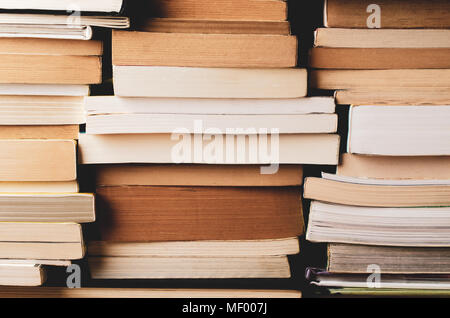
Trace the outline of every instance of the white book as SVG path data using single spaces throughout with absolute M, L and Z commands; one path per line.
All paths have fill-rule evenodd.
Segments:
M 0 37 L 5 38 L 37 38 L 60 39 L 83 40 L 88 40 L 92 39 L 93 32 L 91 26 L 79 26 L 73 25 L 69 26 L 65 25 L 54 25 L 32 24 L 0 24 Z
M 74 85 L 52 84 L 0 84 L 0 95 L 15 95 L 38 96 L 85 96 L 89 95 L 89 85 Z
M 41 265 L 33 264 L 24 264 L 20 265 L 14 264 L 0 264 L 0 285 L 5 286 L 25 286 L 30 287 L 41 286 L 45 281 L 46 276 L 43 268 Z
M 123 4 L 123 0 L 48 0 L 0 0 L 0 9 L 19 10 L 43 10 L 66 11 L 77 11 L 100 12 L 120 12 Z

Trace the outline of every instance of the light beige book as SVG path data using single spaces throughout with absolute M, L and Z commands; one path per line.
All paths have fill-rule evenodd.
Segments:
M 0 139 L 41 139 L 64 140 L 78 140 L 79 130 L 79 125 L 10 125 L 6 126 L 0 126 Z
M 11 95 L 44 96 L 85 96 L 89 95 L 89 85 L 77 85 L 55 84 L 0 84 L 0 95 Z
M 285 238 L 287 239 L 244 241 L 205 241 L 183 242 L 162 242 L 140 243 L 102 242 L 90 242 L 88 248 L 88 254 L 91 256 L 116 257 L 219 257 L 246 257 L 269 256 L 294 255 L 299 253 L 299 243 L 297 238 Z
M 253 278 L 290 278 L 291 274 L 288 260 L 286 256 L 278 257 L 137 257 L 88 257 L 89 265 L 92 279 L 235 279 L 244 278 L 248 279 Z
M 315 41 L 314 45 L 318 47 L 353 48 L 450 48 L 450 30 L 414 29 L 410 30 L 406 29 L 354 29 L 332 28 L 318 28 L 315 33 Z
M 0 182 L 0 193 L 75 193 L 79 192 L 79 187 L 77 181 L 64 181 L 60 182 L 54 181 L 56 182 Z
M 172 138 L 171 134 L 109 135 L 93 135 L 81 134 L 80 139 L 80 164 L 111 164 L 134 163 L 183 163 L 188 164 L 192 163 L 199 164 L 278 164 L 325 164 L 334 165 L 338 163 L 339 143 L 339 136 L 330 134 L 300 134 L 278 135 L 278 139 L 274 136 L 274 148 L 271 148 L 272 134 L 266 137 L 244 136 L 240 138 L 236 135 L 216 135 L 218 139 L 223 139 L 223 155 L 211 156 L 207 154 L 203 156 L 204 149 L 211 150 L 206 146 L 214 147 L 215 141 L 207 140 L 202 141 L 202 135 L 192 136 L 188 134 L 181 134 Z M 236 147 L 246 140 L 248 145 L 249 138 L 258 143 L 255 147 L 245 146 L 238 151 Z M 267 154 L 271 154 L 272 158 L 265 158 L 257 153 L 264 148 Z M 197 156 L 192 150 L 195 138 L 201 138 L 196 140 L 201 146 L 196 147 Z M 209 139 L 209 135 L 204 135 L 203 139 Z M 221 146 L 217 146 L 219 150 Z
M 82 0 L 42 0 L 38 1 L 32 0 L 23 0 L 19 2 L 12 0 L 4 0 L 1 5 L 2 9 L 17 10 L 41 10 L 64 11 L 68 10 L 71 6 L 75 6 L 79 11 L 96 12 L 119 12 L 121 9 L 123 4 L 123 0 L 98 0 L 94 2 L 90 1 Z
M 45 266 L 66 267 L 70 266 L 73 263 L 69 260 L 32 260 L 28 259 L 26 260 L 4 259 L 0 259 L 0 266 L 5 265 L 9 266 L 13 265 L 22 266 L 29 265 L 33 265 L 37 264 Z
M 46 278 L 45 272 L 42 266 L 33 264 L 26 264 L 22 265 L 14 264 L 0 264 L 0 286 L 13 286 L 30 287 L 41 286 L 45 282 Z
M 263 69 L 233 68 L 200 68 L 156 66 L 113 66 L 114 86 L 115 95 L 125 97 L 172 97 L 195 98 L 297 98 L 307 96 L 307 73 L 305 69 L 285 68 Z
M 85 254 L 85 247 L 83 241 L 77 242 L 0 242 L 0 258 L 5 259 L 25 260 L 30 259 L 45 259 L 48 261 L 46 262 L 64 260 L 78 260 L 83 258 Z M 53 266 L 55 264 L 48 264 Z
M 60 242 L 75 243 L 82 241 L 82 232 L 80 224 L 70 223 L 29 223 L 23 222 L 19 223 L 9 222 L 0 222 L 0 242 L 29 242 L 56 243 Z

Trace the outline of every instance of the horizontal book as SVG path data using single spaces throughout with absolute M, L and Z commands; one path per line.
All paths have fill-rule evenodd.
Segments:
M 230 115 L 294 115 L 317 114 L 323 113 L 330 114 L 334 113 L 336 108 L 334 98 L 330 97 L 308 97 L 288 99 L 237 99 L 229 98 L 225 99 L 191 98 L 128 98 L 113 96 L 90 96 L 85 98 L 85 109 L 89 115 L 114 114 L 177 114 Z
M 59 260 L 78 260 L 83 258 L 85 254 L 85 249 L 83 241 L 79 241 L 77 242 L 0 242 L 0 257 L 4 259 L 38 259 Z
M 88 253 L 91 256 L 120 257 L 246 257 L 269 256 L 294 255 L 299 253 L 299 243 L 297 238 L 290 238 L 286 239 L 249 241 L 203 241 L 181 242 L 163 242 L 141 243 L 129 243 L 89 242 Z
M 302 166 L 296 165 L 281 165 L 276 173 L 270 174 L 262 174 L 260 166 L 252 165 L 99 165 L 95 167 L 96 181 L 97 185 L 109 186 L 132 185 L 165 186 L 299 186 L 303 184 L 303 171 Z
M 16 265 L 0 264 L 0 285 L 5 286 L 13 286 L 32 287 L 41 286 L 45 282 L 46 278 L 45 272 L 43 267 L 39 265 L 32 264 L 26 265 Z
M 82 40 L 88 40 L 92 39 L 93 33 L 92 27 L 88 26 L 76 26 L 36 24 L 0 24 L 0 36 L 4 38 L 18 38 L 23 39 L 27 38 L 40 39 L 59 39 Z
M 297 236 L 303 234 L 303 225 L 302 208 L 300 198 L 301 194 L 298 187 L 170 187 L 145 186 L 108 186 L 96 188 L 98 204 L 97 213 L 99 221 L 102 241 L 121 242 L 187 241 L 208 240 L 252 240 L 284 238 Z
M 290 35 L 291 33 L 290 23 L 287 21 L 248 21 L 222 20 L 208 20 L 157 18 L 151 18 L 140 24 L 138 28 L 139 31 L 173 33 L 189 33 L 212 34 L 248 34 L 281 35 Z
M 10 0 L 1 1 L 0 7 L 1 9 L 18 10 L 42 10 L 63 11 L 72 10 L 77 11 L 100 12 L 119 12 L 121 9 L 123 4 L 123 0 L 98 0 L 94 2 L 87 0 L 42 0 L 38 1 L 32 0 L 24 0 L 20 1 Z
M 387 88 L 408 89 L 415 88 L 419 90 L 424 88 L 447 89 L 450 87 L 450 69 L 389 69 L 387 70 L 312 70 L 310 74 L 310 86 L 313 88 L 328 90 L 359 89 L 379 89 L 383 90 Z
M 223 141 L 223 152 L 220 151 L 221 146 L 217 146 L 218 152 L 212 155 L 208 152 L 217 145 L 211 141 L 211 135 L 197 136 L 186 134 L 172 137 L 171 134 L 137 134 L 115 135 L 93 135 L 81 134 L 79 147 L 80 153 L 79 161 L 83 164 L 108 164 L 141 163 L 227 164 L 233 165 L 238 164 L 315 164 L 336 165 L 338 161 L 340 140 L 338 135 L 324 134 L 299 134 L 279 135 L 278 138 L 269 134 L 258 136 L 253 135 L 239 138 L 235 135 L 216 135 L 215 138 Z M 260 145 L 252 146 L 244 146 L 243 141 L 248 144 L 250 138 Z M 274 148 L 271 148 L 271 141 L 274 137 Z M 268 153 L 267 156 L 261 155 L 260 151 Z M 193 145 L 196 139 L 197 146 Z M 240 149 L 236 148 L 239 144 Z
M 163 0 L 158 3 L 156 12 L 159 12 L 158 16 L 162 18 L 188 19 L 201 20 L 223 20 L 246 21 L 283 21 L 287 19 L 287 4 L 285 1 L 261 0 L 256 1 L 250 0 L 172 0 Z
M 172 97 L 195 98 L 298 98 L 307 96 L 307 73 L 305 69 L 283 68 L 258 69 L 242 68 L 199 68 L 156 66 L 113 66 L 115 95 L 125 97 Z
M 297 66 L 297 53 L 298 45 L 296 36 L 276 35 L 232 34 L 198 34 L 118 31 L 114 31 L 112 35 L 112 63 L 116 66 L 166 66 L 199 67 L 275 68 L 292 67 Z
M 0 154 L 0 181 L 71 181 L 75 180 L 77 175 L 76 146 L 76 141 L 72 140 L 62 140 L 14 139 L 16 140 L 9 139 L 5 140 L 0 140 L 0 146 L 3 151 Z
M 450 155 L 450 106 L 405 106 L 401 107 L 395 106 L 385 106 L 381 107 L 377 106 L 350 107 L 350 115 L 348 145 L 348 152 L 352 153 L 372 155 L 403 156 L 437 156 Z
M 425 179 L 430 179 L 441 180 L 450 179 L 450 157 L 442 156 L 429 156 L 423 157 L 411 156 L 407 157 L 377 156 L 358 155 L 346 153 L 341 156 L 341 162 L 337 169 L 336 175 L 358 178 L 379 179 L 414 179 L 418 180 Z
M 429 87 L 415 88 L 373 88 L 368 87 L 366 88 L 361 88 L 336 91 L 335 95 L 337 104 L 346 105 L 427 105 L 445 105 L 449 104 L 450 98 L 450 87 L 436 88 Z
M 27 243 L 35 242 L 48 243 L 56 243 L 60 242 L 73 243 L 82 242 L 82 233 L 80 225 L 73 223 L 27 223 L 23 222 L 19 223 L 9 222 L 2 222 L 0 225 L 0 242 L 6 243 L 11 242 L 16 243 L 20 242 Z M 8 258 L 6 257 L 0 257 L 1 258 Z
M 76 140 L 78 139 L 79 131 L 79 125 L 2 125 L 0 128 L 0 139 L 33 139 L 72 140 L 70 139 Z M 4 97 L 0 95 L 0 100 Z
M 0 95 L 0 125 L 6 125 L 10 126 L 19 125 L 77 125 L 85 123 L 86 119 L 84 108 L 84 97 L 58 96 L 18 96 Z M 22 133 L 26 136 L 28 128 Z M 77 137 L 66 139 L 79 139 Z M 61 139 L 61 137 L 57 137 L 54 139 Z
M 28 259 L 24 260 L 6 259 L 1 259 L 0 262 L 0 266 L 4 265 L 9 266 L 15 265 L 16 266 L 22 266 L 37 265 L 35 264 L 46 266 L 63 267 L 67 267 L 71 265 L 73 263 L 69 260 L 36 260 Z
M 92 279 L 228 279 L 275 278 L 291 278 L 290 267 L 286 256 L 279 256 L 277 257 L 234 257 L 230 258 L 210 257 L 197 257 L 193 258 L 185 257 L 122 257 L 89 257 L 88 261 Z
M 353 29 L 331 28 L 318 28 L 315 34 L 315 47 L 322 47 L 347 48 L 450 48 L 450 30 L 426 30 L 422 29 L 412 30 L 400 29 L 396 30 L 392 29 Z
M 380 18 L 381 20 L 380 27 L 393 29 L 398 28 L 406 29 L 407 28 L 430 28 L 443 29 L 450 28 L 450 5 L 448 1 L 444 0 L 423 1 L 419 0 L 408 1 L 407 3 L 401 0 L 383 0 L 375 2 L 381 9 Z M 327 0 L 325 6 L 325 16 L 324 25 L 331 28 L 367 28 L 367 21 L 371 14 L 367 12 L 369 6 L 374 2 L 370 0 Z
M 0 222 L 68 222 L 87 223 L 95 221 L 94 195 L 90 194 L 68 193 L 28 193 L 0 193 Z M 56 228 L 65 228 L 61 226 Z M 70 225 L 66 226 L 70 228 Z
M 446 180 L 388 180 L 362 179 L 324 174 L 324 178 L 306 178 L 305 185 L 304 198 L 339 204 L 355 206 L 376 207 L 431 207 L 450 206 L 450 200 L 448 194 L 450 190 L 450 183 Z
M 6 95 L 47 96 L 85 96 L 89 95 L 89 85 L 79 85 L 57 84 L 0 84 L 0 95 Z
M 75 180 L 73 181 L 65 181 L 57 182 L 59 181 L 51 182 L 0 182 L 0 193 L 66 193 L 75 193 L 79 192 L 78 182 Z
M 83 41 L 71 40 L 51 39 L 19 38 L 21 39 L 11 38 L 0 38 L 0 54 L 44 55 L 57 56 L 103 56 L 103 43 L 100 41 Z
M 399 48 L 395 49 L 389 48 L 331 48 L 320 47 L 318 48 L 313 48 L 310 52 L 309 66 L 313 68 L 324 69 L 431 69 L 450 68 L 450 49 L 428 48 L 430 49 L 407 49 Z
M 448 274 L 450 271 L 450 248 L 435 248 L 401 247 L 369 246 L 360 245 L 330 244 L 328 247 L 328 264 L 327 271 L 337 273 L 357 273 L 362 274 L 366 273 L 371 264 L 377 264 L 380 268 L 381 272 L 385 274 Z
M 198 126 L 200 122 L 203 130 L 210 131 L 236 131 L 241 130 L 243 134 L 247 134 L 249 131 L 253 130 L 255 134 L 264 129 L 268 131 L 277 131 L 281 134 L 324 133 L 334 133 L 337 131 L 338 119 L 336 114 L 283 115 L 215 115 L 189 114 L 187 110 L 184 114 L 150 114 L 146 113 L 134 114 L 118 114 L 92 115 L 87 117 L 86 122 L 86 134 L 169 134 L 178 131 L 181 126 L 186 133 L 194 134 L 200 132 Z

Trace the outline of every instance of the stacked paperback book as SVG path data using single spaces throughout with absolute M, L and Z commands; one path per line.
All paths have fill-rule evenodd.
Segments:
M 328 243 L 328 265 L 326 271 L 309 269 L 307 273 L 313 284 L 326 287 L 333 293 L 348 295 L 388 295 L 447 294 L 450 289 L 449 272 L 450 222 L 450 124 L 450 53 L 449 38 L 450 5 L 448 1 L 379 1 L 375 7 L 370 1 L 328 0 L 325 6 L 325 28 L 316 31 L 316 47 L 311 50 L 312 84 L 316 89 L 337 90 L 336 96 L 339 104 L 350 104 L 347 152 L 343 156 L 336 175 L 323 174 L 322 178 L 306 178 L 304 197 L 312 200 L 307 239 L 314 242 Z

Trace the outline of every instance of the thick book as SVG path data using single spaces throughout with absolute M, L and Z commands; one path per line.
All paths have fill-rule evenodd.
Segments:
M 276 136 L 269 134 L 247 136 L 241 135 L 216 135 L 213 142 L 210 135 L 198 135 L 182 134 L 178 135 L 164 134 L 133 134 L 111 135 L 93 135 L 81 134 L 79 144 L 80 155 L 79 160 L 81 164 L 108 164 L 141 163 L 228 164 L 232 165 L 241 164 L 259 164 L 263 165 L 276 164 L 313 164 L 336 165 L 338 161 L 340 140 L 338 135 L 330 134 L 284 134 Z M 210 154 L 211 147 L 218 150 L 217 155 Z M 254 146 L 249 145 L 250 138 Z M 221 147 L 219 140 L 224 141 Z M 223 147 L 223 153 L 219 150 Z M 265 151 L 266 155 L 260 155 Z M 272 139 L 274 144 L 272 148 Z
M 322 178 L 306 178 L 304 189 L 304 198 L 338 204 L 355 206 L 376 207 L 433 207 L 450 206 L 450 182 L 447 180 L 387 180 L 356 178 L 347 177 L 324 174 Z
M 450 271 L 450 248 L 436 248 L 402 247 L 372 246 L 359 245 L 337 244 L 328 244 L 328 262 L 327 271 L 337 273 L 358 273 L 362 274 L 366 273 L 370 265 L 375 264 L 379 266 L 382 273 L 389 274 L 448 274 Z
M 304 230 L 300 197 L 301 193 L 298 187 L 189 187 L 129 186 L 99 186 L 97 190 L 97 214 L 100 226 L 101 240 L 115 242 L 185 241 L 206 240 L 248 240 L 271 239 L 300 236 Z
M 160 97 L 205 98 L 298 98 L 307 96 L 307 73 L 306 69 L 284 68 L 264 68 L 259 69 L 245 68 L 208 68 L 186 67 L 154 66 L 119 66 L 113 65 L 114 79 L 114 91 L 116 96 L 131 97 Z
M 63 11 L 71 10 L 69 11 L 100 12 L 120 12 L 123 4 L 123 0 L 98 0 L 94 1 L 88 0 L 41 0 L 37 1 L 33 0 L 23 0 L 19 1 L 13 0 L 3 0 L 0 4 L 0 9 L 13 10 L 40 10 Z
M 287 256 L 274 256 L 270 257 L 163 257 L 88 257 L 91 279 L 200 279 L 258 279 L 260 278 L 271 279 L 291 278 L 291 272 Z
M 112 64 L 118 66 L 166 66 L 199 67 L 275 68 L 292 67 L 297 66 L 297 52 L 298 46 L 296 36 L 276 35 L 232 34 L 199 34 L 120 31 L 113 31 L 112 38 Z
M 312 242 L 331 243 L 340 243 L 362 245 L 420 247 L 450 247 L 450 238 L 449 231 L 450 223 L 446 221 L 450 213 L 450 208 L 446 207 L 422 208 L 415 207 L 407 208 L 381 208 L 330 204 L 314 201 L 311 205 L 308 228 L 306 239 Z
M 380 48 L 331 48 L 319 47 L 311 49 L 310 53 L 309 64 L 310 67 L 320 69 L 431 69 L 450 68 L 450 49 L 442 49 L 436 48 L 422 49 Z
M 77 175 L 76 144 L 76 140 L 54 140 L 32 139 L 4 139 L 0 141 L 0 146 L 3 151 L 0 154 L 0 181 L 72 181 L 76 179 Z
M 350 108 L 348 147 L 347 152 L 358 154 L 396 156 L 441 156 L 450 155 L 450 106 L 355 106 Z
M 100 41 L 83 41 L 71 40 L 49 39 L 28 39 L 20 38 L 22 39 L 8 38 L 0 38 L 0 54 L 42 55 L 59 56 L 99 56 L 103 55 L 103 43 Z
M 33 287 L 40 286 L 45 282 L 46 278 L 44 269 L 41 265 L 33 264 L 25 264 L 21 265 L 17 264 L 0 264 L 0 286 L 10 286 Z
M 369 156 L 345 153 L 341 157 L 341 161 L 337 168 L 337 175 L 357 178 L 380 179 L 414 179 L 418 180 L 425 179 L 430 179 L 441 180 L 450 179 L 450 156 L 410 156 L 406 157 L 378 156 Z
M 0 193 L 0 222 L 65 222 L 88 223 L 95 221 L 95 206 L 93 194 L 67 193 L 33 193 L 29 192 L 19 193 L 6 193 Z M 2 190 L 8 186 L 1 186 Z
M 28 125 L 22 124 L 20 125 L 4 125 L 0 126 L 0 139 L 4 139 L 8 140 L 15 139 L 31 139 L 72 140 L 70 139 L 76 140 L 78 139 L 79 131 L 79 125 Z M 0 100 L 3 98 L 0 96 Z
M 400 29 L 396 30 L 392 29 L 353 29 L 331 28 L 318 28 L 315 33 L 315 47 L 353 48 L 450 48 L 450 30 L 446 29 L 438 30 L 428 30 L 420 29 L 412 30 Z
M 381 8 L 380 16 L 381 22 L 379 27 L 384 28 L 393 29 L 398 28 L 402 29 L 411 28 L 415 29 L 426 28 L 444 29 L 450 28 L 450 3 L 445 0 L 435 0 L 431 1 L 415 0 L 404 1 L 400 0 L 382 0 L 375 3 Z M 372 13 L 367 11 L 369 6 L 375 2 L 369 0 L 325 0 L 325 13 L 324 26 L 332 28 L 367 28 L 367 22 Z

